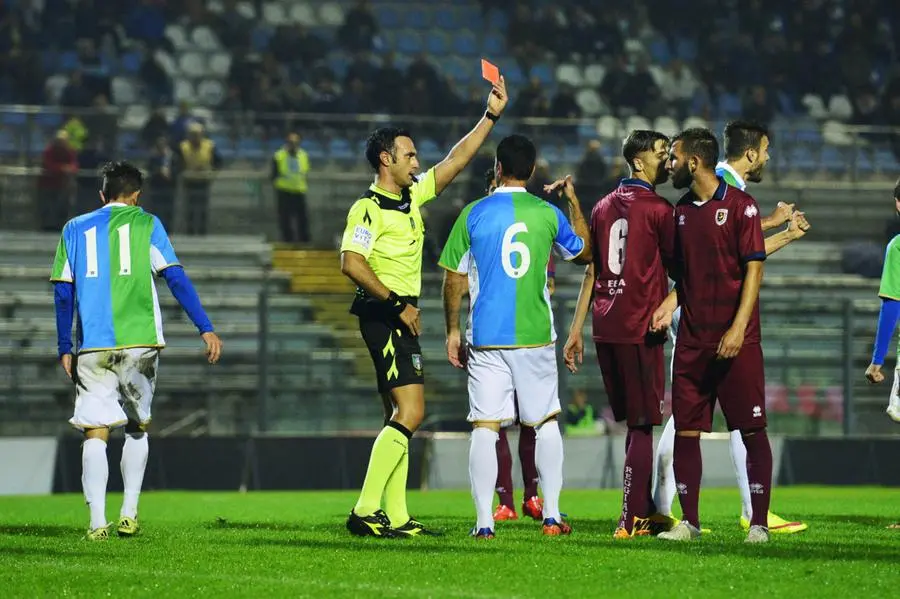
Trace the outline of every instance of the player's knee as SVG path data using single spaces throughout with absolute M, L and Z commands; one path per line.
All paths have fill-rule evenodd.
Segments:
M 743 429 L 739 432 L 741 432 L 742 437 L 747 437 L 755 435 L 762 432 L 766 432 L 766 427 L 758 427 L 756 428 L 747 429 Z
M 129 420 L 125 426 L 124 430 L 125 434 L 134 438 L 138 439 L 143 437 L 146 432 L 141 424 L 137 421 Z
M 494 421 L 476 421 L 472 423 L 473 429 L 474 430 L 478 428 L 484 428 L 498 433 L 501 429 L 501 423 Z
M 94 428 L 84 430 L 84 435 L 85 439 L 100 439 L 106 442 L 109 438 L 109 428 L 103 427 Z
M 676 431 L 676 436 L 686 437 L 690 437 L 699 438 L 701 434 L 701 431 L 697 430 L 696 431 L 692 430 L 686 430 L 684 431 Z

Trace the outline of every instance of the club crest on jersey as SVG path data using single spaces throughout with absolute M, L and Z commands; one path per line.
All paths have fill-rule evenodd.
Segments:
M 421 374 L 422 368 L 422 358 L 421 354 L 412 354 L 411 358 L 412 364 L 417 374 Z
M 724 225 L 727 219 L 728 213 L 728 209 L 717 209 L 715 216 L 715 220 L 716 224 L 720 226 Z

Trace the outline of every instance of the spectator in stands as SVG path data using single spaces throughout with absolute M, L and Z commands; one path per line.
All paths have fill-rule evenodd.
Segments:
M 89 39 L 80 39 L 77 44 L 79 57 L 85 86 L 93 98 L 100 94 L 111 97 L 111 84 L 109 68 L 104 64 L 93 41 Z
M 356 77 L 349 81 L 344 93 L 339 96 L 337 105 L 341 113 L 350 114 L 370 114 L 375 112 L 375 106 L 369 93 L 369 89 L 362 79 Z
M 223 5 L 223 10 L 217 15 L 214 22 L 214 29 L 224 47 L 228 48 L 233 47 L 241 47 L 247 45 L 249 37 L 254 25 L 252 21 L 244 16 L 238 9 L 236 0 L 224 0 Z
M 117 111 L 109 105 L 109 101 L 105 95 L 101 94 L 94 98 L 92 105 L 92 111 L 84 116 L 83 120 L 89 137 L 95 139 L 101 139 L 104 147 L 111 148 L 116 147 L 116 141 L 118 133 L 118 124 Z
M 173 95 L 173 86 L 172 79 L 159 63 L 153 54 L 147 53 L 142 60 L 139 72 L 140 79 L 144 84 L 150 101 L 156 103 L 156 102 L 167 104 L 171 102 Z
M 164 108 L 156 103 L 151 109 L 151 113 L 141 130 L 141 140 L 146 148 L 152 148 L 158 141 L 160 137 L 165 137 L 169 131 L 170 126 L 166 117 Z
M 285 146 L 274 153 L 271 168 L 271 177 L 277 200 L 279 222 L 283 240 L 287 243 L 308 243 L 310 239 L 306 200 L 308 188 L 307 178 L 310 168 L 308 155 L 300 146 L 300 135 L 293 132 L 287 135 Z
M 565 431 L 567 435 L 577 435 L 581 434 L 586 435 L 597 433 L 595 422 L 596 419 L 593 407 L 588 401 L 586 391 L 582 388 L 578 388 L 574 392 L 572 401 L 568 404 L 566 414 L 566 426 Z
M 515 112 L 516 116 L 525 117 L 542 116 L 541 111 L 546 99 L 541 81 L 536 77 L 532 77 L 529 81 L 528 85 L 521 93 L 515 103 Z
M 170 232 L 174 230 L 176 183 L 176 157 L 165 135 L 159 135 L 155 141 L 152 154 L 147 167 L 149 178 L 148 201 L 148 209 L 160 219 L 166 230 Z
M 585 153 L 577 169 L 575 181 L 577 188 L 583 214 L 589 216 L 595 203 L 604 196 L 607 191 L 605 186 L 609 175 L 609 169 L 601 153 L 601 144 L 599 140 L 590 140 L 587 145 Z
M 395 90 L 402 88 L 404 81 L 404 76 L 400 69 L 395 66 L 393 52 L 387 52 L 382 59 L 382 65 L 376 77 L 379 84 L 374 89 L 374 97 L 379 109 L 389 114 L 394 114 L 399 113 L 402 101 L 401 94 L 397 94 Z M 480 95 L 480 100 L 483 104 L 483 99 Z
M 625 78 L 626 86 L 624 91 L 626 98 L 624 105 L 634 110 L 640 115 L 650 118 L 658 116 L 663 110 L 661 103 L 662 94 L 650 70 L 650 62 L 646 56 L 642 56 L 638 61 L 634 74 Z
M 79 69 L 72 72 L 70 76 L 67 84 L 63 90 L 60 101 L 60 106 L 71 108 L 86 107 L 90 105 L 92 97 L 84 83 L 82 71 Z
M 274 35 L 269 43 L 269 51 L 273 53 L 278 61 L 285 64 L 299 63 L 305 66 L 311 65 L 325 58 L 329 46 L 323 39 L 311 32 L 305 27 L 299 24 L 292 25 L 284 25 L 277 27 Z
M 83 147 L 88 135 L 88 131 L 81 117 L 74 115 L 64 116 L 64 124 L 63 129 L 66 133 L 68 147 L 76 152 L 80 152 Z
M 187 101 L 180 101 L 178 114 L 171 125 L 170 138 L 175 147 L 179 146 L 182 141 L 186 139 L 188 127 L 195 122 L 204 125 L 203 119 L 196 117 L 191 114 L 190 105 Z
M 550 195 L 544 191 L 544 187 L 555 180 L 550 173 L 549 162 L 545 159 L 539 158 L 536 163 L 535 169 L 533 174 L 526 186 L 526 190 L 530 193 L 552 204 L 558 205 L 560 198 L 555 194 Z
M 635 88 L 632 84 L 632 76 L 628 71 L 628 59 L 626 55 L 620 55 L 615 60 L 612 65 L 607 71 L 604 77 L 599 90 L 600 95 L 604 98 L 607 104 L 617 112 L 621 109 L 626 107 L 630 107 L 634 99 L 629 96 L 630 91 Z
M 54 138 L 46 147 L 42 155 L 42 172 L 38 182 L 38 204 L 40 212 L 40 219 L 42 231 L 59 233 L 69 216 L 71 197 L 75 187 L 75 177 L 78 171 L 78 164 L 76 152 L 70 146 L 68 133 L 64 130 L 59 130 Z
M 187 217 L 187 233 L 193 235 L 206 235 L 207 227 L 210 192 L 214 171 L 221 167 L 221 158 L 214 142 L 206 137 L 203 124 L 193 121 L 188 127 L 188 138 L 180 143 L 180 158 Z
M 107 146 L 103 137 L 89 136 L 84 148 L 78 155 L 78 173 L 76 187 L 75 214 L 83 214 L 98 208 L 100 201 L 98 197 L 97 178 L 100 167 L 112 159 Z
M 674 108 L 678 118 L 683 119 L 687 117 L 692 102 L 699 89 L 699 83 L 689 68 L 679 58 L 670 62 L 663 75 L 661 89 L 663 99 L 669 107 Z
M 359 51 L 369 51 L 373 48 L 375 36 L 378 32 L 378 25 L 374 14 L 367 0 L 357 0 L 354 6 L 345 14 L 345 21 L 338 33 L 339 39 L 346 49 L 352 52 Z
M 561 84 L 559 89 L 550 106 L 550 117 L 560 119 L 577 119 L 581 117 L 582 113 L 581 109 L 576 101 L 574 90 L 569 84 Z M 578 137 L 576 124 L 559 126 L 559 130 L 567 143 L 575 143 Z
M 777 109 L 774 98 L 768 94 L 765 86 L 761 85 L 755 85 L 750 89 L 749 96 L 743 101 L 743 114 L 744 118 L 757 123 L 766 128 L 770 126 L 775 117 Z

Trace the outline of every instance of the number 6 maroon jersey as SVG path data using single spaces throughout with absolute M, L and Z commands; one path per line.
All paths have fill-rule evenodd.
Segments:
M 616 189 L 598 202 L 591 214 L 591 229 L 595 280 L 593 306 L 593 338 L 595 342 L 623 344 L 642 343 L 648 333 L 652 314 L 669 292 L 666 267 L 672 263 L 675 232 L 674 207 L 665 199 L 657 194 L 651 185 L 639 179 L 624 179 Z

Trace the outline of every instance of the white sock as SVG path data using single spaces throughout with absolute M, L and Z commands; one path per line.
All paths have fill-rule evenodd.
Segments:
M 149 453 L 148 434 L 142 432 L 139 436 L 126 434 L 120 466 L 124 485 L 124 497 L 120 515 L 136 519 L 139 498 Z
M 108 524 L 105 514 L 105 505 L 109 468 L 106 450 L 107 444 L 104 440 L 97 438 L 89 438 L 83 443 L 82 460 L 82 482 L 85 500 L 90 509 L 91 522 L 90 526 L 91 530 L 104 527 Z
M 655 466 L 654 471 L 655 477 L 653 499 L 658 512 L 671 517 L 672 506 L 676 492 L 676 483 L 673 463 L 675 432 L 674 417 L 669 417 L 659 440 L 655 457 Z
M 892 386 L 889 402 L 889 407 L 900 408 L 900 367 L 894 369 L 894 372 Z
M 553 518 L 558 522 L 562 521 L 559 508 L 560 496 L 563 484 L 563 468 L 564 456 L 563 443 L 558 423 L 555 419 L 545 423 L 536 429 L 535 461 L 544 500 L 543 513 L 544 519 Z
M 476 529 L 488 528 L 493 530 L 494 526 L 492 507 L 494 490 L 498 473 L 498 466 L 496 444 L 499 438 L 499 434 L 487 428 L 477 427 L 472 430 L 469 458 L 469 473 L 471 485 L 471 490 L 476 509 Z
M 752 508 L 747 465 L 747 451 L 740 431 L 736 430 L 730 432 L 730 440 L 731 454 L 739 491 L 741 496 L 742 510 L 742 517 L 749 521 L 752 516 Z

